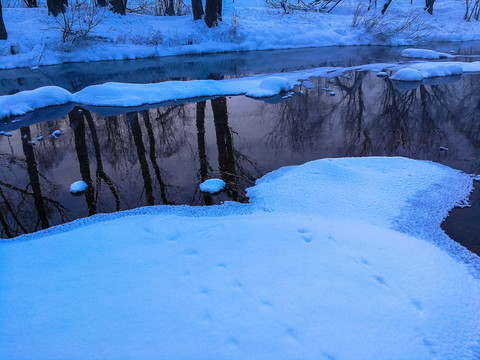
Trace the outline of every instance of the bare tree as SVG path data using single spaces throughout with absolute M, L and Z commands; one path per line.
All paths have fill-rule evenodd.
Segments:
M 202 0 L 191 0 L 192 9 L 193 15 L 194 20 L 200 20 L 204 14 Z
M 222 21 L 222 0 L 206 0 L 205 9 L 205 19 L 206 25 L 210 28 L 215 27 L 218 25 L 218 21 Z
M 428 13 L 433 15 L 433 6 L 436 0 L 425 0 L 425 9 Z
M 8 35 L 5 27 L 3 19 L 2 4 L 1 0 L 0 1 L 0 40 L 7 40 Z
M 127 0 L 110 0 L 110 4 L 112 5 L 112 9 L 113 13 L 117 13 L 121 15 L 126 15 L 126 12 Z
M 37 8 L 38 6 L 37 0 L 23 0 L 25 4 L 28 8 Z
M 55 18 L 59 13 L 65 13 L 65 7 L 69 5 L 67 0 L 47 0 L 47 2 L 48 14 L 52 14 Z

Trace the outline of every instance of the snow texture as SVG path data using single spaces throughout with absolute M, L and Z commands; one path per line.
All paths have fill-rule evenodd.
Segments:
M 472 254 L 468 264 L 458 260 L 456 252 L 469 252 L 456 246 L 452 252 L 435 245 L 425 237 L 432 226 L 440 230 L 432 234 L 453 243 L 438 227 L 450 209 L 467 198 L 473 182 L 469 175 L 434 163 L 397 158 L 321 159 L 301 166 L 283 168 L 267 175 L 248 191 L 250 204 L 229 203 L 212 207 L 166 206 L 148 207 L 127 212 L 94 216 L 0 244 L 0 291 L 2 295 L 0 317 L 0 359 L 81 359 L 110 358 L 173 359 L 457 359 L 478 359 L 480 332 L 480 286 L 477 257 Z
M 62 88 L 54 86 L 47 86 L 29 91 L 23 91 L 12 95 L 0 96 L 0 118 L 22 115 L 31 111 L 49 106 L 65 104 L 73 101 L 72 93 Z
M 49 16 L 44 2 L 39 3 L 44 8 L 9 8 L 4 3 L 3 16 L 9 37 L 0 48 L 0 68 L 28 67 L 35 69 L 52 64 L 106 60 L 122 60 L 162 56 L 219 52 L 280 49 L 340 45 L 413 45 L 418 42 L 419 28 L 427 26 L 420 39 L 423 43 L 480 40 L 477 21 L 463 21 L 465 10 L 463 1 L 448 1 L 436 2 L 434 17 L 427 14 L 421 1 L 393 1 L 385 15 L 380 14 L 381 6 L 368 12 L 373 21 L 379 20 L 379 29 L 371 28 L 366 24 L 361 24 L 353 29 L 351 25 L 359 1 L 343 1 L 329 13 L 296 11 L 285 15 L 282 10 L 266 7 L 264 0 L 223 1 L 223 20 L 216 29 L 208 29 L 202 21 L 193 22 L 192 15 L 165 17 L 134 13 L 122 17 L 107 10 L 103 13 L 100 23 L 86 39 L 79 38 L 62 44 L 62 33 L 53 17 Z M 409 29 L 398 31 L 412 16 L 418 18 Z M 130 6 L 144 5 L 134 0 Z
M 451 58 L 455 57 L 453 55 L 441 52 L 433 51 L 435 50 L 420 49 L 408 48 L 410 49 L 405 49 L 401 51 L 401 56 L 411 58 L 415 58 L 428 59 L 432 60 L 444 58 Z
M 84 192 L 87 188 L 88 187 L 86 182 L 82 181 L 76 181 L 70 185 L 70 192 L 74 194 L 76 194 Z
M 208 179 L 200 184 L 200 190 L 203 192 L 211 193 L 212 194 L 216 193 L 220 191 L 225 187 L 226 183 L 221 179 Z

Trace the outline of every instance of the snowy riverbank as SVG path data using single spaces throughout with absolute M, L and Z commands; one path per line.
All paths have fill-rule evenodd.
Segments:
M 113 214 L 95 216 L 0 244 L 2 304 L 0 314 L 0 357 L 11 359 L 84 359 L 103 358 L 294 359 L 317 359 L 322 357 L 339 359 L 406 358 L 475 359 L 479 354 L 480 288 L 477 257 L 454 243 L 439 228 L 448 210 L 468 196 L 473 182 L 468 175 L 437 164 L 400 158 L 358 158 L 354 159 L 327 159 L 278 170 L 264 177 L 249 191 L 250 205 L 229 203 L 217 207 L 160 206 Z
M 62 43 L 62 34 L 53 18 L 47 16 L 47 9 L 4 8 L 4 18 L 9 35 L 8 40 L 0 42 L 0 69 L 56 64 L 68 62 L 79 62 L 105 60 L 118 60 L 172 55 L 251 50 L 278 49 L 340 45 L 401 45 L 422 43 L 426 44 L 436 41 L 459 41 L 480 40 L 479 21 L 463 21 L 464 5 L 461 1 L 436 3 L 433 17 L 424 11 L 422 2 L 397 1 L 392 3 L 386 15 L 379 15 L 379 9 L 369 12 L 382 19 L 377 29 L 362 24 L 352 27 L 353 14 L 358 5 L 358 1 L 344 1 L 329 14 L 296 12 L 287 15 L 280 10 L 266 7 L 263 0 L 237 0 L 234 4 L 230 1 L 224 1 L 224 21 L 216 29 L 208 29 L 201 21 L 193 22 L 191 14 L 178 17 L 160 17 L 130 13 L 125 16 L 116 15 L 108 11 L 103 14 L 102 20 L 88 39 Z M 404 22 L 416 15 L 420 16 L 409 29 L 397 32 Z
M 30 91 L 23 91 L 16 94 L 0 96 L 0 120 L 15 116 L 20 116 L 32 111 L 46 107 L 71 103 L 90 106 L 133 107 L 151 104 L 195 98 L 228 95 L 245 95 L 258 98 L 270 97 L 289 90 L 312 77 L 334 77 L 339 76 L 349 71 L 382 71 L 399 72 L 391 78 L 403 81 L 417 81 L 413 88 L 419 85 L 423 79 L 439 77 L 445 77 L 467 73 L 480 72 L 480 61 L 469 63 L 468 62 L 427 62 L 404 64 L 369 64 L 352 67 L 324 67 L 298 71 L 268 75 L 261 75 L 223 80 L 170 81 L 151 84 L 137 84 L 111 83 L 89 86 L 82 90 L 73 94 L 62 88 L 54 86 L 43 87 Z M 400 70 L 407 70 L 407 75 L 403 74 Z

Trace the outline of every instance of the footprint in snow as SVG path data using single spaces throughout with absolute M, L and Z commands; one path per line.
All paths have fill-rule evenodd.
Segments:
M 298 230 L 298 233 L 301 234 L 301 238 L 306 242 L 308 243 L 312 241 L 313 237 L 313 233 L 312 235 L 309 231 L 310 230 L 304 229 L 303 228 Z

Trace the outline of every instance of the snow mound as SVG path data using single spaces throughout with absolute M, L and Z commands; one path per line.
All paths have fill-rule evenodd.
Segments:
M 467 63 L 462 63 L 462 67 L 464 72 L 480 72 L 480 61 L 475 61 L 477 62 Z
M 252 199 L 248 213 L 241 204 L 203 208 L 194 211 L 191 207 L 150 207 L 132 217 L 121 213 L 89 218 L 82 227 L 58 227 L 47 236 L 36 234 L 24 237 L 37 240 L 0 244 L 2 308 L 0 315 L 0 358 L 15 358 L 95 358 L 144 358 L 317 359 L 325 356 L 342 359 L 406 358 L 429 359 L 432 354 L 441 359 L 473 359 L 478 348 L 480 309 L 480 285 L 464 265 L 430 243 L 392 229 L 392 224 L 402 211 L 420 212 L 439 227 L 440 220 L 431 210 L 439 207 L 443 215 L 470 192 L 472 180 L 468 175 L 436 164 L 399 158 L 366 158 L 362 159 L 327 159 L 278 170 L 264 177 L 248 192 Z M 411 207 L 412 200 L 433 193 L 437 195 L 422 209 Z
M 421 72 L 415 69 L 409 68 L 404 68 L 397 71 L 392 77 L 391 75 L 390 79 L 400 81 L 417 82 L 422 81 L 424 77 L 423 76 Z
M 257 89 L 251 90 L 245 94 L 248 96 L 255 97 L 269 97 L 278 94 L 283 91 L 287 91 L 293 88 L 290 83 L 286 78 L 273 76 L 262 80 Z
M 49 106 L 65 104 L 73 101 L 72 94 L 68 91 L 62 88 L 54 86 L 46 86 L 33 90 L 20 92 L 12 95 L 0 96 L 0 119 L 18 115 L 23 115 L 31 111 Z
M 425 78 L 442 77 L 456 75 L 460 75 L 464 72 L 464 68 L 472 72 L 475 71 L 480 70 L 480 63 L 477 68 L 477 64 L 469 65 L 468 63 L 454 62 L 427 62 L 423 63 L 409 64 L 408 67 L 402 68 L 395 73 L 391 78 L 392 80 L 405 81 L 421 81 Z
M 420 63 L 411 65 L 412 68 L 417 70 L 421 73 L 424 78 L 439 77 L 455 75 L 461 75 L 463 72 L 463 63 L 449 62 L 443 62 L 439 63 L 431 62 L 426 63 Z
M 407 221 L 409 227 L 439 226 L 443 216 L 457 203 L 467 197 L 472 185 L 471 176 L 434 163 L 397 158 L 359 158 L 355 159 L 327 159 L 278 170 L 265 176 L 248 192 L 252 203 L 198 208 L 165 206 L 149 207 L 129 212 L 96 216 L 22 238 L 26 240 L 0 243 L 2 310 L 0 314 L 0 359 L 90 359 L 101 358 L 230 359 L 432 359 L 474 359 L 478 353 L 480 334 L 480 282 L 466 266 L 428 241 L 396 230 L 394 224 L 405 211 L 423 222 Z M 421 201 L 422 207 L 414 206 L 416 200 Z
M 225 187 L 226 183 L 221 179 L 208 179 L 200 184 L 200 190 L 203 192 L 211 193 L 212 194 L 216 193 L 220 191 Z
M 86 182 L 82 181 L 76 181 L 70 185 L 70 193 L 74 194 L 78 194 L 84 192 L 87 188 L 88 187 Z
M 421 49 L 409 48 L 410 49 L 405 49 L 401 52 L 401 56 L 409 58 L 413 58 L 430 59 L 435 60 L 433 59 L 449 58 L 453 58 L 454 56 L 450 54 L 439 52 L 432 50 Z

